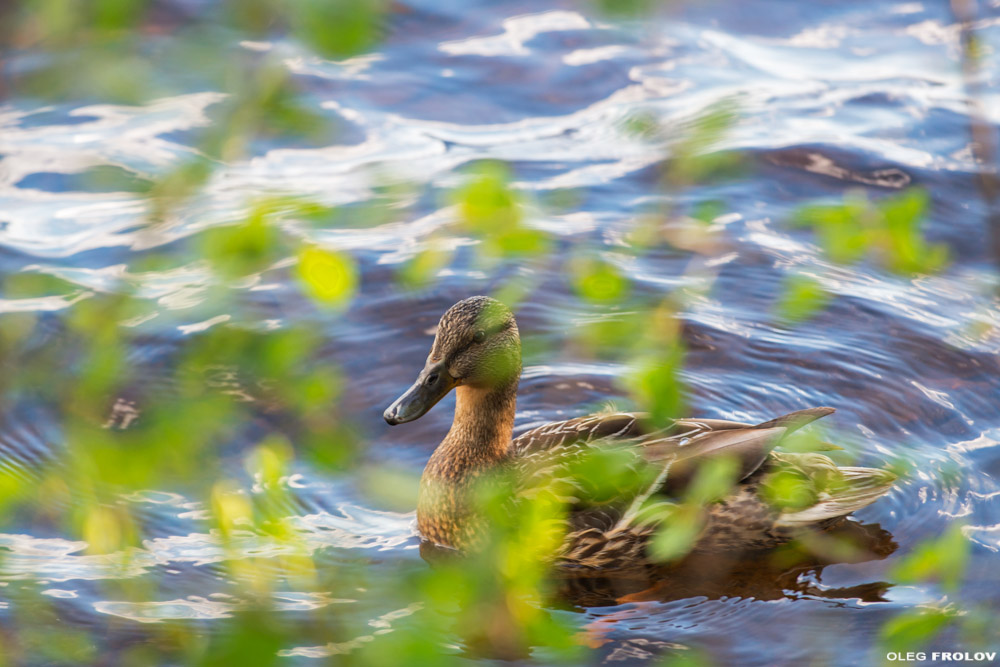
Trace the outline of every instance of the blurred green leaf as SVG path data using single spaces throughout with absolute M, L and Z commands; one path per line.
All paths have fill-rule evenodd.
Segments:
M 902 583 L 920 583 L 932 580 L 938 580 L 945 591 L 957 591 L 965 573 L 971 550 L 970 540 L 965 536 L 962 524 L 954 523 L 939 538 L 926 541 L 919 545 L 897 562 L 891 573 L 892 578 Z
M 651 466 L 643 465 L 636 458 L 635 453 L 623 448 L 604 447 L 591 448 L 581 457 L 572 463 L 567 471 L 567 476 L 576 480 L 579 487 L 578 494 L 581 498 L 581 505 L 599 505 L 619 500 L 639 492 L 652 482 L 657 473 Z
M 509 172 L 505 164 L 494 162 L 487 162 L 476 166 L 472 171 L 470 180 L 455 195 L 461 220 L 470 231 L 482 234 L 487 234 L 517 227 L 522 219 L 521 205 L 516 194 L 509 187 Z
M 722 499 L 732 491 L 737 475 L 740 470 L 740 463 L 736 457 L 730 456 L 716 456 L 706 460 L 699 465 L 693 479 L 685 491 L 685 501 L 700 506 L 704 506 Z
M 656 5 L 654 0 L 595 0 L 597 6 L 600 11 L 612 17 L 625 18 L 640 18 L 648 16 L 651 11 Z
M 944 245 L 927 243 L 921 233 L 920 226 L 930 207 L 930 196 L 922 188 L 911 188 L 897 195 L 885 198 L 873 204 L 861 193 L 851 193 L 842 204 L 805 206 L 797 211 L 795 220 L 797 224 L 813 227 L 817 231 L 821 245 L 828 256 L 836 262 L 848 264 L 856 262 L 870 252 L 874 252 L 888 269 L 901 274 L 927 273 L 941 270 L 948 262 L 948 250 Z
M 728 99 L 717 102 L 706 109 L 685 127 L 679 128 L 675 133 L 681 138 L 673 144 L 670 151 L 671 155 L 665 176 L 667 183 L 676 186 L 702 182 L 713 177 L 721 177 L 737 171 L 742 166 L 742 155 L 733 151 L 719 150 L 718 146 L 738 118 L 737 107 L 734 101 Z
M 646 110 L 631 113 L 623 120 L 623 130 L 628 134 L 638 138 L 650 140 L 661 138 L 663 133 L 663 129 L 659 120 L 653 111 Z
M 275 248 L 278 242 L 278 236 L 262 210 L 258 208 L 251 211 L 245 222 L 239 225 L 216 228 L 207 231 L 204 236 L 202 251 L 211 264 L 213 269 L 225 278 L 233 279 L 261 272 L 266 269 L 275 258 Z
M 890 619 L 883 625 L 880 631 L 880 641 L 882 650 L 886 653 L 892 652 L 903 653 L 918 651 L 927 645 L 946 627 L 955 620 L 956 614 L 949 610 L 930 608 L 906 610 Z
M 327 306 L 342 306 L 352 298 L 357 288 L 358 277 L 356 267 L 350 257 L 344 254 L 325 250 L 316 246 L 306 246 L 299 252 L 297 275 L 307 293 L 320 303 Z
M 815 227 L 819 234 L 822 247 L 833 260 L 840 263 L 850 264 L 860 259 L 868 249 L 869 241 L 863 227 L 862 221 L 866 214 L 866 202 L 855 198 L 846 201 L 841 205 L 811 205 L 799 209 L 796 215 L 796 224 Z
M 630 284 L 627 278 L 610 262 L 594 258 L 580 258 L 571 261 L 570 267 L 576 292 L 585 299 L 592 302 L 619 302 L 630 292 Z
M 684 353 L 681 345 L 674 344 L 668 346 L 658 353 L 649 354 L 639 357 L 633 364 L 633 368 L 626 378 L 626 385 L 635 401 L 648 411 L 652 422 L 658 426 L 663 426 L 682 413 L 683 397 L 683 388 L 679 374 L 683 364 Z
M 811 276 L 793 274 L 786 277 L 783 283 L 782 290 L 774 309 L 778 319 L 786 323 L 793 324 L 808 320 L 826 308 L 831 298 L 820 282 Z
M 888 198 L 879 202 L 878 209 L 884 222 L 884 230 L 881 230 L 880 240 L 887 255 L 889 268 L 900 273 L 934 272 L 943 267 L 947 261 L 948 251 L 944 245 L 928 245 L 920 233 L 920 225 L 930 206 L 930 198 L 926 190 L 919 188 L 912 188 L 897 196 Z
M 93 0 L 93 21 L 92 25 L 102 30 L 111 31 L 123 30 L 135 27 L 149 3 L 145 0 Z
M 651 558 L 659 562 L 667 562 L 680 559 L 688 555 L 695 544 L 704 524 L 701 508 L 697 505 L 685 504 L 676 507 L 665 516 L 660 527 L 650 540 L 648 550 Z
M 385 0 L 294 0 L 290 5 L 295 34 L 313 49 L 325 57 L 338 59 L 353 56 L 371 48 L 380 36 L 382 15 L 386 6 Z
M 159 178 L 152 186 L 149 191 L 151 202 L 150 217 L 155 220 L 162 220 L 168 211 L 179 203 L 193 195 L 202 186 L 207 182 L 212 173 L 212 163 L 205 159 L 195 159 L 178 165 Z
M 808 477 L 790 469 L 783 469 L 768 475 L 760 490 L 761 497 L 773 507 L 780 511 L 797 511 L 814 505 L 819 497 L 815 483 Z
M 418 253 L 402 266 L 397 275 L 399 282 L 408 289 L 418 289 L 423 288 L 433 282 L 439 272 L 450 263 L 452 251 L 435 248 L 427 248 Z
M 242 613 L 233 618 L 225 621 L 226 628 L 212 635 L 204 654 L 198 664 L 204 667 L 215 667 L 219 665 L 253 665 L 257 667 L 264 667 L 280 664 L 281 659 L 277 653 L 283 646 L 286 634 L 282 618 L 263 607 Z
M 66 295 L 81 291 L 80 287 L 60 278 L 46 273 L 34 272 L 22 272 L 7 276 L 3 281 L 3 287 L 4 297 L 10 299 L 21 299 L 34 298 L 53 295 Z

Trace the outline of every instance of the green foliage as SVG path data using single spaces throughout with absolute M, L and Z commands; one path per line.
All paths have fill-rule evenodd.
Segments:
M 652 423 L 663 426 L 670 420 L 683 413 L 683 388 L 680 378 L 680 371 L 683 365 L 684 351 L 683 346 L 676 341 L 662 344 L 652 352 L 637 357 L 633 362 L 631 371 L 624 381 L 632 396 L 640 405 L 647 407 Z
M 720 500 L 731 492 L 739 471 L 739 462 L 733 457 L 722 456 L 706 459 L 694 473 L 693 479 L 686 487 L 681 504 L 666 507 L 661 524 L 650 542 L 649 551 L 651 557 L 662 562 L 678 560 L 690 554 L 705 524 L 705 510 L 707 506 Z
M 281 659 L 277 653 L 282 647 L 287 632 L 274 613 L 268 613 L 266 607 L 241 614 L 225 624 L 229 627 L 213 636 L 212 640 L 202 656 L 196 664 L 206 667 L 225 664 L 237 665 L 241 664 L 265 667 L 280 664 Z
M 738 121 L 738 109 L 733 101 L 727 100 L 714 104 L 696 117 L 680 134 L 680 139 L 672 145 L 670 161 L 665 177 L 668 183 L 676 187 L 702 182 L 712 178 L 721 178 L 735 173 L 741 168 L 742 159 L 739 153 L 717 149 L 718 145 L 730 129 Z
M 775 306 L 775 313 L 779 320 L 791 324 L 797 323 L 809 319 L 825 309 L 830 300 L 830 295 L 816 279 L 806 275 L 790 275 L 784 282 L 781 295 Z
M 805 206 L 797 212 L 795 220 L 797 224 L 816 229 L 821 245 L 830 258 L 839 263 L 853 263 L 870 253 L 890 270 L 905 275 L 936 272 L 945 266 L 948 258 L 946 246 L 926 243 L 921 233 L 920 224 L 930 205 L 930 198 L 926 191 L 919 188 L 912 188 L 902 193 L 873 203 L 862 194 L 851 194 L 842 204 Z
M 628 294 L 630 287 L 629 282 L 613 264 L 603 260 L 588 258 L 579 258 L 571 263 L 571 270 L 573 274 L 575 291 L 584 299 L 592 302 L 615 303 L 621 302 Z
M 598 358 L 618 359 L 620 350 L 632 344 L 635 330 L 634 325 L 638 315 L 634 313 L 613 313 L 595 320 L 587 321 L 581 324 L 577 330 L 575 337 L 589 355 Z
M 668 562 L 678 560 L 688 555 L 694 546 L 704 526 L 704 519 L 700 508 L 695 505 L 685 504 L 674 507 L 664 513 L 661 527 L 650 541 L 648 549 L 651 558 L 660 562 Z
M 911 189 L 896 197 L 889 198 L 879 203 L 878 208 L 885 226 L 874 235 L 874 243 L 886 258 L 889 268 L 899 273 L 925 273 L 934 272 L 942 268 L 948 260 L 947 248 L 943 245 L 928 244 L 923 238 L 920 232 L 920 224 L 930 205 L 930 197 L 925 189 Z
M 317 53 L 330 58 L 343 58 L 355 55 L 372 47 L 379 36 L 380 20 L 386 4 L 383 0 L 294 0 L 290 5 L 293 25 L 297 36 Z
M 965 536 L 962 524 L 951 524 L 940 538 L 927 541 L 919 545 L 906 556 L 898 562 L 892 572 L 893 578 L 903 583 L 916 583 L 934 580 L 939 581 L 942 588 L 947 591 L 956 591 L 963 577 L 970 553 L 970 540 Z
M 612 17 L 621 18 L 639 18 L 647 16 L 656 5 L 655 0 L 596 0 L 596 4 L 599 10 Z
M 447 266 L 452 257 L 452 253 L 446 250 L 431 247 L 419 252 L 404 265 L 397 274 L 398 281 L 405 287 L 409 289 L 419 289 L 430 285 L 435 279 L 440 271 Z
M 818 498 L 818 493 L 815 485 L 810 478 L 792 470 L 781 470 L 769 475 L 766 482 L 761 488 L 761 494 L 764 499 L 777 509 L 781 511 L 793 511 L 800 510 L 815 504 Z
M 452 195 L 457 208 L 462 229 L 480 240 L 480 258 L 489 265 L 505 259 L 525 259 L 546 254 L 551 242 L 546 233 L 524 225 L 523 204 L 519 195 L 510 185 L 510 175 L 506 166 L 495 162 L 484 162 L 474 167 L 466 184 Z
M 884 653 L 895 652 L 915 652 L 920 650 L 930 642 L 944 629 L 956 620 L 956 612 L 949 609 L 940 609 L 931 607 L 905 611 L 894 617 L 884 624 L 880 631 L 880 648 Z
M 278 236 L 260 209 L 255 209 L 241 225 L 215 228 L 204 234 L 203 253 L 213 267 L 223 278 L 234 279 L 261 272 L 267 268 L 277 255 Z
M 503 164 L 493 162 L 479 164 L 472 172 L 470 180 L 454 195 L 463 224 L 472 232 L 485 233 L 503 233 L 508 228 L 517 228 L 524 219 L 517 194 L 510 189 L 509 181 L 510 177 L 508 169 Z
M 556 490 L 562 492 L 568 497 L 579 497 L 581 506 L 597 506 L 614 502 L 639 494 L 651 484 L 656 476 L 656 470 L 651 466 L 639 464 L 634 453 L 622 448 L 603 447 L 591 449 L 570 464 L 559 477 L 574 480 L 572 488 L 559 489 L 560 480 L 545 480 L 544 484 L 556 484 Z
M 330 306 L 340 306 L 345 304 L 355 292 L 358 280 L 357 271 L 352 260 L 348 256 L 314 247 L 307 247 L 299 252 L 298 276 L 309 294 L 320 303 Z

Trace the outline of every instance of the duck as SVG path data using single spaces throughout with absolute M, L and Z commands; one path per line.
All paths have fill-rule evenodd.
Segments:
M 456 396 L 453 424 L 424 467 L 418 491 L 416 521 L 420 538 L 438 548 L 471 553 L 482 546 L 491 526 L 476 493 L 477 485 L 498 475 L 509 475 L 511 503 L 537 496 L 540 485 L 565 502 L 559 544 L 550 558 L 561 567 L 602 572 L 656 563 L 655 537 L 685 513 L 701 469 L 726 460 L 731 484 L 699 506 L 694 533 L 686 553 L 761 551 L 782 545 L 809 531 L 827 531 L 889 492 L 896 478 L 889 470 L 840 466 L 823 453 L 783 451 L 778 448 L 789 434 L 836 410 L 827 406 L 802 409 L 755 424 L 720 419 L 681 418 L 655 424 L 643 413 L 610 410 L 537 426 L 513 438 L 518 388 L 522 367 L 520 334 L 513 312 L 503 303 L 488 296 L 473 296 L 456 303 L 441 316 L 427 359 L 415 382 L 384 411 L 383 418 L 391 426 L 418 420 L 454 389 Z M 581 472 L 580 461 L 591 455 L 608 456 L 623 463 L 613 477 L 620 494 L 610 493 Z M 787 488 L 791 479 L 795 502 L 776 502 L 775 488 Z

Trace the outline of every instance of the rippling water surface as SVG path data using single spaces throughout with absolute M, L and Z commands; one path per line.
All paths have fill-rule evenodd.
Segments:
M 128 286 L 156 309 L 136 326 L 144 334 L 129 363 L 151 370 L 198 333 L 226 323 L 230 314 L 211 309 L 211 272 L 198 262 L 164 272 L 133 268 L 152 249 L 179 254 L 208 228 L 241 219 L 251 198 L 264 191 L 296 192 L 343 208 L 373 202 L 386 182 L 418 183 L 404 211 L 375 226 L 319 228 L 287 222 L 288 233 L 353 253 L 362 268 L 361 292 L 343 315 L 316 313 L 290 283 L 286 262 L 250 280 L 240 298 L 268 327 L 303 321 L 324 334 L 320 363 L 339 364 L 351 384 L 345 400 L 365 432 L 365 457 L 372 465 L 418 472 L 449 424 L 452 398 L 416 424 L 389 430 L 380 412 L 411 380 L 425 356 L 438 315 L 459 298 L 495 289 L 450 223 L 454 215 L 445 193 L 460 182 L 459 168 L 484 157 L 510 162 L 517 186 L 535 201 L 572 193 L 572 206 L 539 208 L 530 223 L 616 263 L 647 294 L 700 286 L 688 254 L 659 251 L 635 261 L 619 251 L 631 223 L 671 195 L 681 208 L 709 199 L 724 199 L 727 211 L 715 221 L 727 245 L 710 259 L 715 285 L 684 312 L 690 411 L 702 416 L 756 421 L 811 405 L 836 406 L 831 426 L 858 449 L 859 463 L 880 466 L 901 455 L 917 461 L 917 472 L 858 517 L 891 533 L 899 548 L 887 558 L 816 568 L 717 591 L 668 587 L 654 594 L 592 595 L 564 614 L 595 639 L 594 663 L 641 664 L 677 647 L 707 647 L 718 659 L 744 665 L 819 660 L 848 665 L 873 660 L 878 627 L 894 612 L 943 599 L 937 586 L 885 586 L 887 569 L 914 545 L 961 517 L 974 548 L 964 598 L 997 609 L 1000 526 L 1000 308 L 968 132 L 968 111 L 958 64 L 958 28 L 945 2 L 718 2 L 673 11 L 663 20 L 630 26 L 612 25 L 570 3 L 465 3 L 416 0 L 398 5 L 379 51 L 347 61 L 331 63 L 287 42 L 243 44 L 243 48 L 277 53 L 307 91 L 310 104 L 337 122 L 339 134 L 326 145 L 258 143 L 251 158 L 219 167 L 204 192 L 151 231 L 141 227 L 149 203 L 120 183 L 151 179 L 190 155 L 221 94 L 200 89 L 138 107 L 86 103 L 43 107 L 15 98 L 0 106 L 0 266 L 5 274 L 28 270 L 55 275 L 79 288 L 68 295 L 0 300 L 0 312 L 41 312 L 53 332 L 74 300 Z M 150 535 L 124 569 L 47 526 L 11 524 L 0 537 L 0 615 L 18 603 L 22 583 L 37 581 L 68 624 L 140 636 L 143 624 L 196 620 L 208 631 L 244 604 L 227 584 L 221 563 L 230 557 L 210 534 L 207 508 L 174 489 L 152 489 L 128 498 Z M 279 591 L 274 602 L 290 616 L 326 605 L 355 605 L 360 629 L 353 643 L 289 646 L 281 655 L 304 664 L 346 651 L 414 610 L 383 607 L 368 583 L 383 569 L 422 568 L 410 514 L 391 511 L 356 484 L 302 464 L 287 481 L 296 502 L 292 519 L 320 563 L 352 563 L 357 552 L 371 557 L 369 570 L 327 594 Z M 843 268 L 825 259 L 810 232 L 789 225 L 790 212 L 804 203 L 863 187 L 875 199 L 911 184 L 926 186 L 934 200 L 926 233 L 951 247 L 954 264 L 937 277 L 900 278 L 869 263 Z M 573 325 L 605 314 L 573 296 L 563 269 L 555 263 L 531 268 L 534 287 L 517 311 L 522 336 L 547 352 L 529 358 L 519 399 L 517 428 L 572 416 L 620 395 L 620 366 L 587 357 L 570 342 Z M 625 131 L 626 119 L 653 112 L 674 132 L 722 99 L 735 100 L 741 114 L 725 145 L 745 152 L 752 167 L 737 179 L 667 195 L 658 184 L 664 150 Z M 59 417 L 37 406 L 16 409 L 0 428 L 1 458 L 25 473 L 62 452 Z M 815 276 L 834 297 L 827 311 L 795 329 L 775 324 L 771 306 L 790 272 Z M 434 237 L 460 251 L 433 290 L 414 295 L 396 289 L 393 273 Z M 147 602 L 108 598 L 103 582 L 158 575 Z M 1000 46 L 1000 6 L 985 4 L 977 29 L 987 48 Z M 984 60 L 988 120 L 1000 123 L 995 57 Z M 279 568 L 282 544 L 249 536 L 236 546 L 241 554 L 272 557 Z M 119 170 L 115 188 L 97 188 L 83 174 L 108 164 Z M 224 457 L 240 449 L 237 442 L 220 444 Z

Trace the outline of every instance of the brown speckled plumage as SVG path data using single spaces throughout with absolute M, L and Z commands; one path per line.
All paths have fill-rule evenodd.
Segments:
M 570 503 L 563 546 L 556 556 L 562 566 L 587 569 L 629 568 L 647 562 L 647 542 L 671 513 L 662 511 L 677 504 L 702 463 L 724 455 L 736 460 L 736 483 L 729 494 L 702 507 L 695 551 L 765 549 L 785 543 L 803 528 L 825 529 L 885 494 L 892 486 L 892 474 L 868 468 L 837 468 L 829 458 L 818 454 L 779 454 L 771 452 L 786 434 L 834 411 L 831 407 L 802 410 L 756 425 L 723 420 L 677 419 L 664 429 L 649 430 L 642 415 L 630 413 L 597 414 L 549 424 L 531 430 L 512 440 L 517 386 L 521 368 L 519 333 L 509 309 L 488 297 L 473 297 L 456 304 L 443 315 L 424 371 L 413 388 L 386 411 L 386 420 L 396 424 L 419 417 L 453 387 L 457 394 L 455 417 L 450 431 L 432 455 L 422 476 L 417 513 L 419 529 L 425 540 L 462 550 L 475 549 L 488 529 L 474 504 L 472 488 L 500 472 L 512 472 L 526 497 L 542 489 Z M 597 448 L 612 449 L 645 486 L 632 484 L 615 497 L 593 503 L 590 480 L 572 476 L 573 464 Z M 815 485 L 815 497 L 793 509 L 779 509 L 762 498 L 761 487 L 779 467 Z

